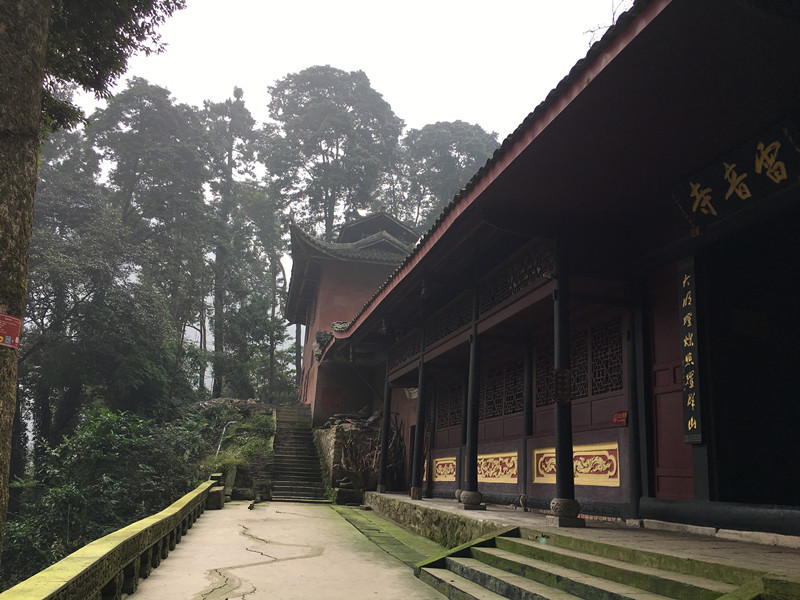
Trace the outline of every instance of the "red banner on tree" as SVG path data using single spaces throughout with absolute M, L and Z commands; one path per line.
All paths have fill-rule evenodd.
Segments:
M 0 346 L 10 347 L 15 349 L 19 347 L 20 338 L 22 323 L 21 319 L 8 315 L 0 314 Z

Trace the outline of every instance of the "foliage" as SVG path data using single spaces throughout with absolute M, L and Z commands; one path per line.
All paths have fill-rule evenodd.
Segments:
M 60 0 L 52 3 L 47 51 L 44 108 L 46 120 L 52 130 L 67 128 L 83 119 L 83 114 L 72 102 L 59 96 L 57 88 L 67 82 L 73 82 L 101 97 L 110 95 L 110 88 L 126 69 L 128 58 L 134 54 L 159 52 L 163 49 L 157 29 L 174 12 L 185 7 L 185 0 L 117 0 L 112 3 L 77 0 Z
M 0 75 L 0 128 L 5 134 L 0 153 L 0 241 L 0 305 L 5 313 L 21 319 L 24 313 L 27 273 L 38 165 L 36 149 L 40 146 L 41 134 L 72 125 L 81 119 L 81 113 L 74 105 L 61 99 L 58 93 L 62 85 L 71 81 L 102 95 L 124 70 L 129 56 L 135 51 L 152 51 L 151 41 L 157 44 L 156 26 L 184 4 L 184 0 L 121 0 L 111 3 L 87 3 L 80 0 L 27 0 L 23 2 L 5 2 L 0 5 L 0 52 L 4 66 Z M 12 436 L 11 428 L 16 406 L 18 371 L 18 352 L 4 352 L 0 360 L 0 549 L 3 541 L 8 501 L 8 478 L 12 438 L 20 440 L 22 436 Z
M 106 109 L 97 112 L 90 129 L 91 139 L 110 166 L 109 178 L 113 195 L 122 223 L 147 257 L 139 264 L 141 281 L 161 291 L 176 331 L 182 336 L 189 323 L 196 321 L 207 284 L 205 257 L 210 234 L 203 196 L 203 186 L 208 176 L 205 161 L 206 140 L 197 112 L 189 106 L 176 104 L 167 90 L 139 78 L 133 78 L 126 89 L 111 100 Z
M 255 458 L 272 452 L 272 439 L 275 433 L 275 421 L 271 414 L 256 412 L 240 419 L 226 431 L 226 435 L 221 441 L 221 448 L 220 452 L 207 458 L 204 462 L 205 468 L 211 472 L 223 472 L 228 470 L 232 467 L 245 467 Z
M 369 206 L 383 172 L 394 160 L 398 140 L 403 124 L 380 94 L 373 89 L 366 75 L 361 71 L 347 72 L 327 66 L 315 66 L 285 77 L 269 88 L 271 99 L 269 106 L 270 117 L 277 123 L 267 141 L 265 162 L 276 194 L 282 196 L 292 208 L 298 221 L 332 236 L 334 225 L 355 216 L 358 210 Z
M 241 88 L 224 102 L 206 102 L 201 109 L 177 103 L 168 90 L 134 77 L 83 130 L 53 132 L 43 148 L 31 251 L 25 331 L 19 357 L 19 401 L 32 427 L 33 452 L 27 477 L 16 484 L 21 510 L 10 522 L 3 572 L 19 577 L 55 560 L 88 540 L 161 508 L 199 477 L 203 452 L 215 449 L 226 421 L 238 421 L 223 441 L 222 452 L 205 460 L 207 469 L 246 465 L 254 455 L 266 452 L 275 425 L 267 415 L 245 414 L 220 401 L 202 405 L 208 362 L 213 364 L 214 394 L 279 402 L 296 396 L 292 350 L 288 348 L 284 316 L 288 280 L 282 264 L 289 216 L 330 237 L 339 223 L 354 218 L 364 209 L 384 210 L 416 226 L 426 226 L 494 150 L 497 136 L 463 122 L 440 123 L 409 131 L 398 145 L 403 124 L 364 74 L 319 66 L 286 76 L 271 87 L 270 115 L 275 121 L 259 128 L 246 108 Z M 153 27 L 183 4 L 183 0 L 127 0 L 119 4 L 121 15 L 107 15 L 110 9 L 67 0 L 54 6 L 45 109 L 55 130 L 79 119 L 71 102 L 76 83 L 105 95 L 131 49 L 159 50 Z M 115 27 L 122 38 L 106 57 L 95 56 L 96 44 Z M 56 53 L 59 45 L 86 41 L 90 57 Z M 77 23 L 78 15 L 109 19 L 103 23 Z M 213 353 L 206 346 L 206 326 L 212 328 Z
M 46 453 L 34 481 L 25 484 L 23 494 L 25 511 L 17 515 L 10 515 L 0 575 L 0 580 L 9 585 L 28 576 L 91 541 L 121 527 L 159 511 L 196 486 L 205 475 L 199 466 L 201 457 L 209 451 L 209 446 L 197 432 L 175 424 L 160 426 L 131 414 L 101 409 L 86 415 L 74 434 Z
M 487 160 L 498 145 L 497 134 L 484 131 L 479 125 L 466 123 L 462 121 L 440 122 L 408 131 L 401 143 L 402 157 L 398 168 L 401 187 L 405 188 L 405 194 L 399 200 L 392 198 L 390 210 L 397 217 L 411 222 L 413 226 L 427 229 L 445 206 Z

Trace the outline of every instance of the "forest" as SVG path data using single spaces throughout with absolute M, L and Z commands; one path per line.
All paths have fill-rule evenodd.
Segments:
M 409 130 L 362 71 L 348 72 L 328 66 L 314 66 L 276 81 L 269 89 L 269 122 L 257 124 L 248 110 L 243 89 L 233 88 L 230 98 L 196 107 L 178 103 L 168 90 L 136 77 L 78 127 L 53 128 L 41 148 L 23 337 L 19 350 L 17 400 L 12 446 L 10 502 L 0 577 L 5 586 L 51 563 L 98 536 L 158 510 L 192 487 L 204 475 L 201 463 L 222 416 L 206 409 L 208 398 L 256 398 L 268 403 L 288 402 L 296 397 L 295 330 L 287 327 L 282 308 L 287 294 L 288 226 L 291 221 L 324 239 L 334 239 L 341 224 L 364 214 L 383 210 L 422 232 L 498 146 L 496 134 L 462 121 L 440 122 Z M 69 106 L 76 87 L 64 83 L 51 90 L 55 100 Z

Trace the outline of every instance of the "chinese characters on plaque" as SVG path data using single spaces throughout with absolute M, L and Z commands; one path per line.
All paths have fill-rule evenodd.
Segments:
M 770 197 L 776 193 L 797 185 L 800 181 L 800 137 L 792 121 L 786 121 L 741 146 L 721 160 L 693 175 L 673 192 L 674 198 L 693 227 L 703 227 Z
M 684 442 L 696 444 L 702 443 L 699 385 L 697 321 L 694 260 L 690 258 L 679 265 L 678 270 L 679 301 L 680 338 L 682 373 L 682 388 L 684 435 Z

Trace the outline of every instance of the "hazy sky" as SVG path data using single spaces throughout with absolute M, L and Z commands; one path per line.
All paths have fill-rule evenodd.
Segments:
M 437 121 L 464 120 L 498 133 L 501 139 L 512 132 L 587 51 L 593 36 L 586 31 L 611 24 L 612 10 L 621 0 L 405 0 L 397 3 L 384 0 L 305 0 L 301 2 L 258 0 L 188 0 L 186 9 L 175 14 L 159 29 L 169 48 L 161 55 L 135 56 L 123 81 L 134 74 L 169 89 L 178 101 L 200 106 L 205 99 L 220 101 L 231 96 L 234 85 L 243 88 L 248 107 L 259 122 L 267 119 L 268 87 L 277 79 L 310 66 L 326 64 L 345 70 L 362 70 L 407 126 L 418 128 Z

